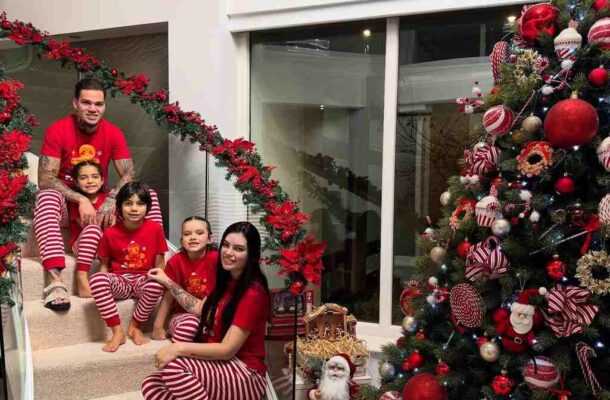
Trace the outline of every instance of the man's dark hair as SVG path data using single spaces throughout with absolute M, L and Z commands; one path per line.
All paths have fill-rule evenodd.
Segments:
M 146 212 L 148 213 L 152 206 L 152 200 L 149 191 L 149 187 L 145 183 L 132 181 L 125 184 L 119 191 L 116 197 L 116 209 L 122 217 L 122 204 L 129 199 L 135 194 L 140 200 L 146 204 Z
M 97 90 L 102 91 L 104 95 L 104 100 L 106 96 L 106 90 L 103 83 L 99 80 L 95 78 L 88 77 L 82 79 L 76 84 L 75 89 L 74 96 L 77 100 L 80 96 L 80 92 L 83 90 Z

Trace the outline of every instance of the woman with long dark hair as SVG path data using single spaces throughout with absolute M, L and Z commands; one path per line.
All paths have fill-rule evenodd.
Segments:
M 261 239 L 258 231 L 250 222 L 238 222 L 231 225 L 225 230 L 220 243 L 220 252 L 216 272 L 216 285 L 198 313 L 201 317 L 198 332 L 194 343 L 178 342 L 165 347 L 156 353 L 155 359 L 157 370 L 142 382 L 142 394 L 146 400 L 167 400 L 232 399 L 249 400 L 259 399 L 264 396 L 266 367 L 264 363 L 265 353 L 264 341 L 265 325 L 270 311 L 268 284 L 260 266 L 261 250 Z M 157 271 L 152 269 L 148 277 L 163 284 L 183 306 L 201 304 L 201 300 L 193 297 Z

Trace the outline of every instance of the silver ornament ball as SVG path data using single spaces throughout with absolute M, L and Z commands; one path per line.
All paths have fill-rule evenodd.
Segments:
M 440 202 L 442 206 L 449 206 L 451 202 L 451 193 L 448 191 L 446 191 L 442 193 L 440 197 Z
M 402 324 L 402 328 L 406 331 L 410 333 L 414 333 L 417 329 L 418 327 L 418 323 L 416 319 L 412 316 L 405 316 L 403 319 Z
M 533 134 L 537 132 L 542 126 L 542 121 L 539 117 L 532 115 L 524 119 L 522 123 L 522 128 L 525 132 L 529 134 Z
M 510 222 L 506 219 L 502 218 L 498 219 L 497 219 L 492 223 L 491 227 L 492 233 L 496 236 L 502 237 L 507 235 L 509 234 L 511 230 L 511 226 Z
M 446 253 L 445 249 L 439 246 L 435 246 L 430 252 L 430 256 L 433 262 L 437 264 L 443 263 L 442 262 Z
M 379 373 L 381 377 L 385 380 L 389 380 L 393 378 L 395 374 L 395 369 L 394 365 L 386 361 L 383 362 L 379 364 Z
M 487 342 L 480 346 L 480 354 L 483 359 L 488 362 L 495 362 L 499 358 L 500 352 L 498 345 L 494 342 L 489 341 L 491 342 Z

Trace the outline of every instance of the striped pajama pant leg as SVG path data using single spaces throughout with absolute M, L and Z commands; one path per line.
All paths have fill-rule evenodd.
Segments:
M 142 394 L 146 400 L 224 400 L 228 399 L 251 400 L 260 400 L 265 394 L 266 383 L 265 376 L 248 369 L 244 363 L 236 358 L 226 361 L 214 361 L 180 357 L 169 363 L 160 371 L 155 372 L 147 377 L 142 384 Z
M 159 223 L 163 227 L 163 221 L 157 193 L 150 188 L 149 193 L 151 197 L 152 205 L 145 218 L 153 221 Z
M 65 250 L 60 228 L 68 226 L 69 222 L 67 207 L 65 198 L 57 191 L 53 189 L 45 189 L 38 192 L 34 212 L 34 230 L 40 253 L 43 266 L 45 270 L 55 269 L 63 269 L 65 266 Z
M 118 274 L 105 272 L 98 272 L 91 276 L 90 280 L 90 284 L 92 295 L 102 318 L 110 328 L 120 324 L 120 319 L 115 299 L 127 299 L 132 297 L 133 292 L 132 288 L 133 284 L 131 280 L 127 279 L 129 277 Z
M 189 313 L 179 313 L 172 316 L 169 323 L 169 331 L 172 342 L 193 342 L 196 335 L 199 323 L 199 317 Z
M 165 291 L 165 287 L 157 282 L 147 279 L 146 275 L 128 275 L 133 281 L 133 294 L 138 299 L 136 307 L 133 315 L 133 319 L 139 322 L 146 322 Z
M 97 252 L 99 242 L 102 236 L 102 229 L 96 225 L 89 225 L 84 227 L 73 246 L 73 252 L 77 257 L 77 271 L 89 271 Z

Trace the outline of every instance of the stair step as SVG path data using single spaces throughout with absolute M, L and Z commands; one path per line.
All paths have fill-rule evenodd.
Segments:
M 68 311 L 58 312 L 45 308 L 43 300 L 35 300 L 24 303 L 24 308 L 29 327 L 31 347 L 34 351 L 56 347 L 72 345 L 83 342 L 103 341 L 110 337 L 110 331 L 106 326 L 99 313 L 92 298 L 88 299 L 70 296 L 71 307 Z M 136 299 L 117 300 L 117 307 L 123 328 L 126 330 L 130 322 L 136 303 Z M 154 318 L 154 313 L 143 327 L 143 331 L 150 332 Z
M 103 398 L 109 396 L 138 391 L 142 380 L 149 374 L 155 370 L 153 359 L 155 353 L 170 341 L 154 341 L 142 346 L 136 346 L 129 340 L 115 353 L 107 353 L 102 351 L 103 342 L 90 342 L 67 346 L 35 351 L 33 353 L 35 398 L 49 400 L 73 400 Z
M 144 399 L 140 391 L 136 391 L 136 392 L 123 393 L 106 397 L 93 399 L 91 400 L 140 400 Z

